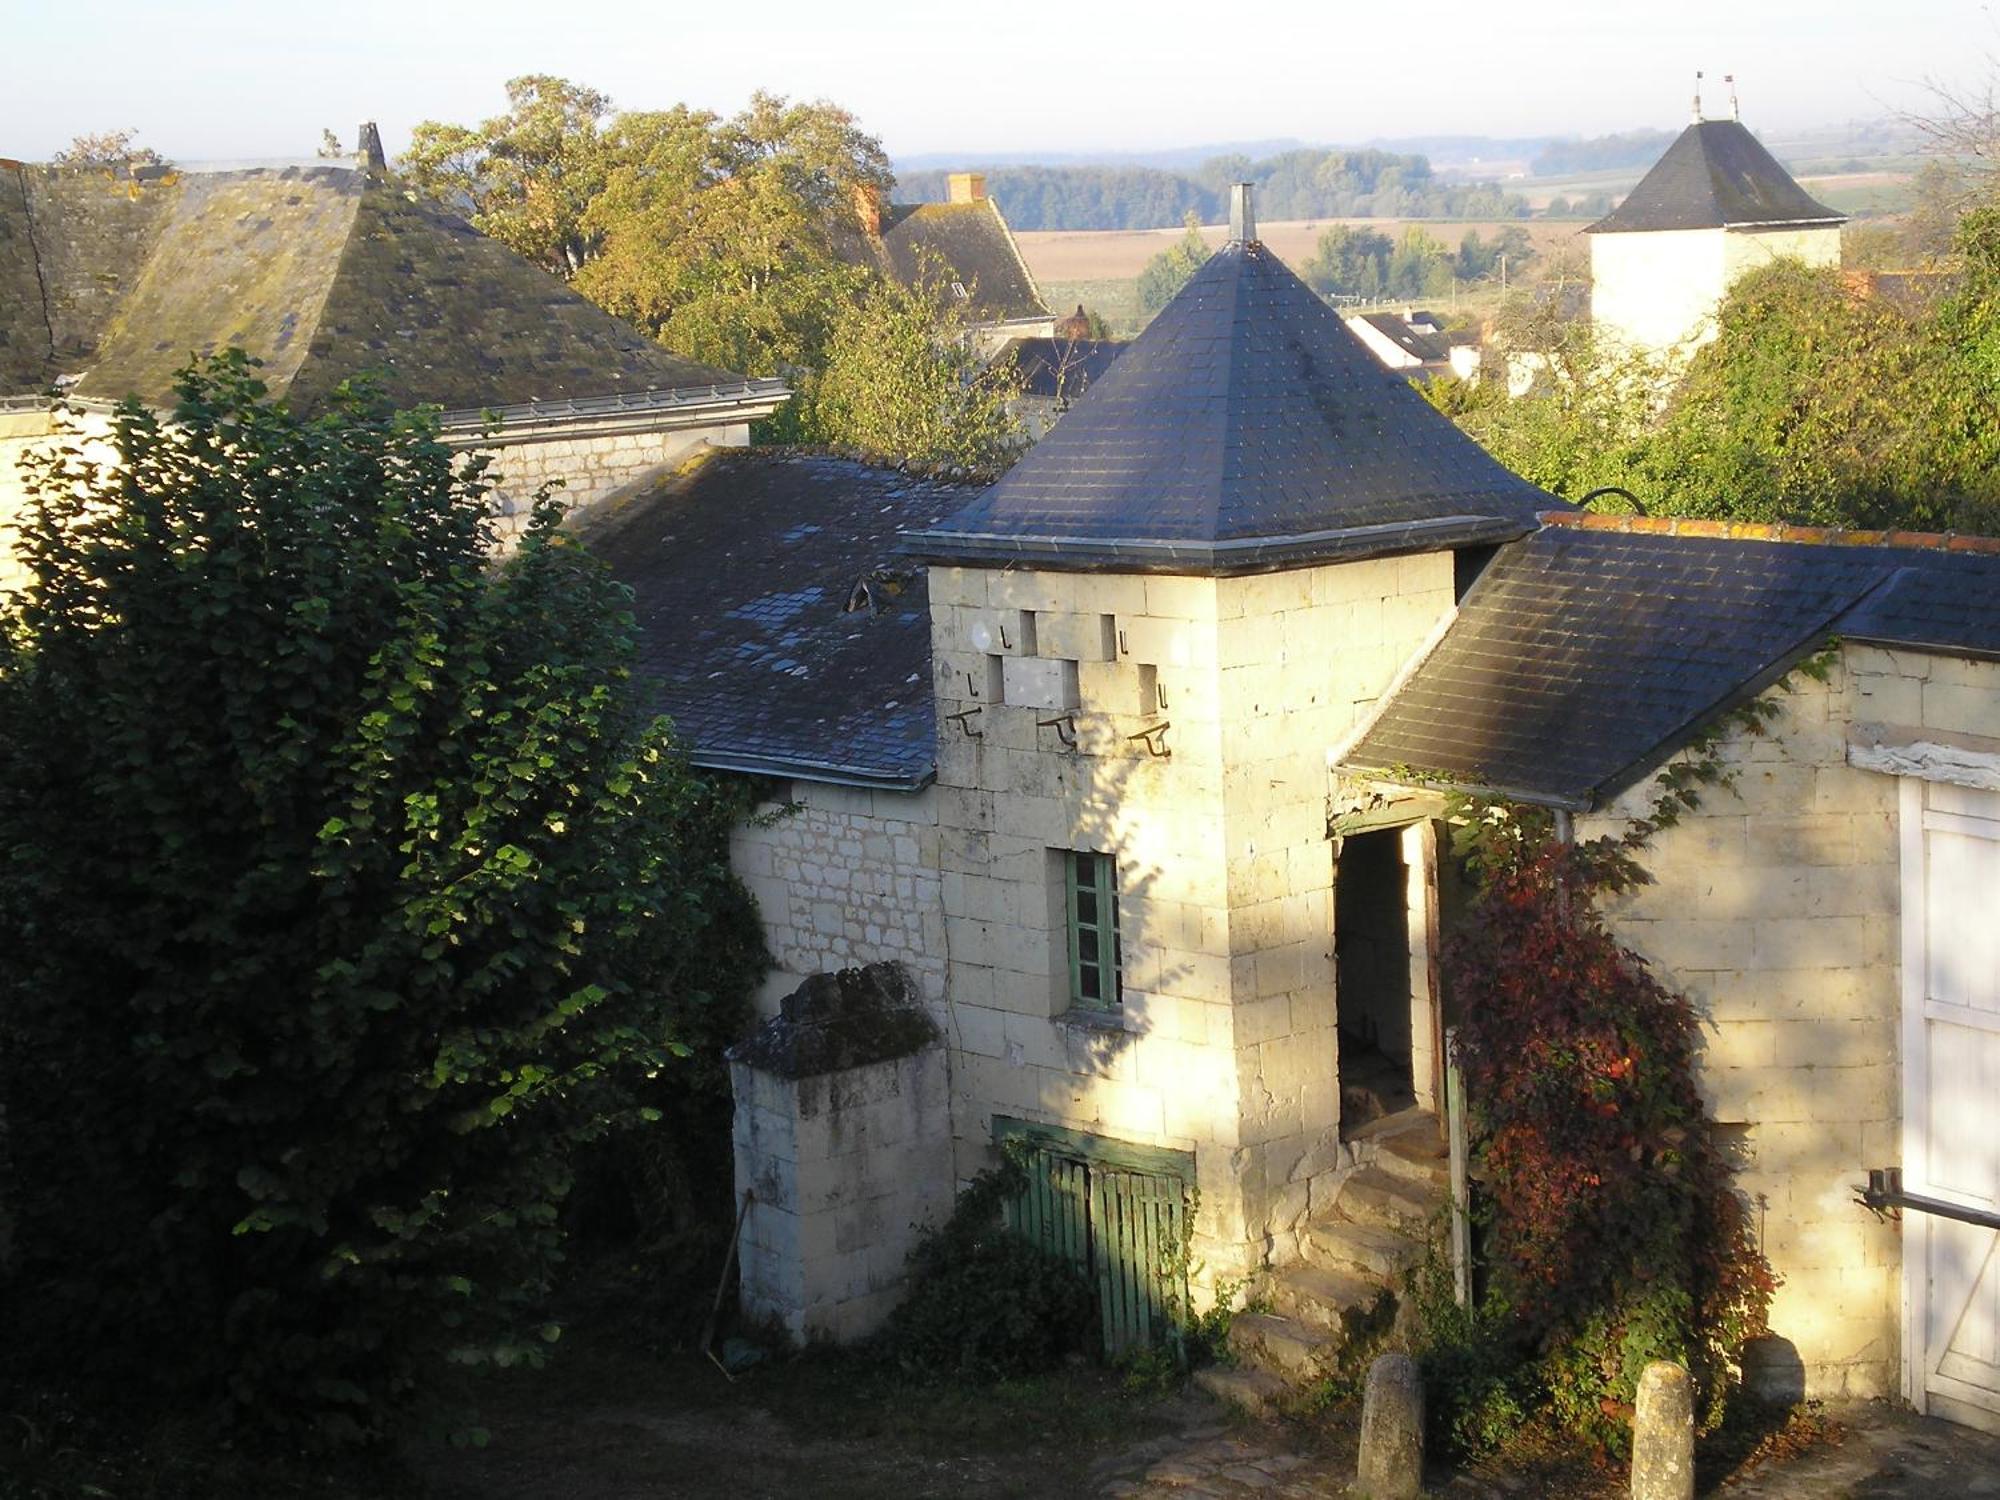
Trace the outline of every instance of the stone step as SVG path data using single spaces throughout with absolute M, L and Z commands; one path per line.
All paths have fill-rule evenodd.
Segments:
M 1351 1142 L 1374 1141 L 1380 1142 L 1411 1132 L 1427 1131 L 1433 1135 L 1438 1135 L 1439 1127 L 1436 1115 L 1430 1110 L 1417 1106 L 1411 1106 L 1376 1119 L 1343 1134 L 1345 1139 Z
M 1259 1282 L 1259 1293 L 1277 1313 L 1330 1341 L 1335 1351 L 1344 1342 L 1356 1318 L 1372 1315 L 1388 1292 L 1382 1282 L 1348 1270 L 1338 1270 L 1312 1265 L 1301 1265 L 1266 1274 Z
M 1412 1237 L 1388 1229 L 1343 1218 L 1324 1218 L 1309 1222 L 1302 1238 L 1302 1247 L 1309 1262 L 1325 1269 L 1364 1274 L 1391 1283 L 1422 1260 L 1422 1246 Z
M 1447 1145 L 1432 1130 L 1412 1129 L 1381 1139 L 1373 1164 L 1386 1172 L 1430 1188 L 1448 1190 L 1450 1164 Z
M 1260 1368 L 1209 1366 L 1196 1371 L 1193 1378 L 1194 1384 L 1219 1400 L 1254 1415 L 1266 1415 L 1274 1412 L 1279 1402 L 1289 1389 L 1284 1381 Z
M 1370 1165 L 1353 1172 L 1340 1186 L 1334 1204 L 1335 1212 L 1357 1222 L 1397 1231 L 1423 1233 L 1446 1200 L 1446 1194 L 1434 1184 L 1422 1184 L 1390 1172 L 1378 1165 Z
M 1242 1367 L 1262 1369 L 1295 1386 L 1308 1383 L 1330 1372 L 1340 1344 L 1339 1337 L 1278 1314 L 1241 1312 L 1231 1320 L 1227 1343 Z

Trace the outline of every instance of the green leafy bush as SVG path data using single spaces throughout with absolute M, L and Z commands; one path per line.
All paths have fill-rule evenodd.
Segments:
M 1026 1190 L 1027 1176 L 1011 1157 L 973 1179 L 944 1225 L 924 1236 L 909 1259 L 910 1292 L 894 1313 L 883 1337 L 887 1352 L 907 1369 L 995 1380 L 1049 1370 L 1095 1335 L 1098 1324 L 1095 1292 L 1076 1269 L 1004 1226 L 1003 1206 Z
M 514 557 L 495 568 L 493 509 L 481 469 L 438 441 L 434 423 L 350 391 L 314 421 L 270 403 L 240 354 L 185 374 L 171 421 L 129 404 L 114 418 L 112 466 L 66 448 L 42 463 L 22 540 L 31 581 L 0 610 L 0 1069 L 18 1214 L 8 1359 L 25 1380 L 116 1384 L 122 1399 L 206 1403 L 236 1423 L 313 1447 L 387 1438 L 479 1369 L 541 1362 L 558 1333 L 540 1306 L 564 1247 L 560 1213 L 580 1151 L 617 1133 L 641 1142 L 673 1134 L 683 1098 L 714 1104 L 718 1045 L 737 1028 L 762 963 L 751 908 L 726 863 L 735 802 L 692 773 L 633 688 L 627 596 L 540 506 Z

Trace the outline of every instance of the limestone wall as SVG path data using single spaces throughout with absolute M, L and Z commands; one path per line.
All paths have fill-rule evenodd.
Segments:
M 775 966 L 759 1002 L 765 1015 L 773 1013 L 778 999 L 811 975 L 861 964 L 897 961 L 911 974 L 926 1005 L 942 1017 L 946 969 L 939 861 L 938 802 L 935 791 L 907 794 L 793 782 L 786 802 L 769 802 L 757 808 L 757 822 L 738 828 L 732 839 L 732 864 L 757 899 Z
M 1450 558 L 1439 554 L 1225 580 L 932 568 L 930 586 L 940 719 L 938 832 L 955 1041 L 953 1126 L 962 1178 L 987 1163 L 995 1113 L 1194 1152 L 1202 1198 L 1193 1256 L 1211 1278 L 1234 1274 L 1279 1253 L 1320 1180 L 1339 1166 L 1325 751 L 1375 699 L 1452 603 Z M 1123 1005 L 1109 1016 L 1069 1009 L 1061 855 L 1066 849 L 1116 854 L 1124 967 Z
M 937 1026 L 912 1008 L 908 977 L 891 966 L 817 977 L 783 1001 L 782 1012 L 730 1053 L 734 1114 L 735 1182 L 740 1201 L 749 1196 L 740 1244 L 740 1303 L 749 1318 L 776 1325 L 793 1339 L 854 1340 L 877 1329 L 903 1292 L 908 1255 L 922 1232 L 948 1215 L 952 1197 L 946 1056 Z
M 1689 230 L 1603 233 L 1591 236 L 1592 322 L 1627 348 L 1656 353 L 1699 346 L 1714 337 L 1713 315 L 1726 291 L 1743 274 L 1781 258 L 1792 258 L 1814 267 L 1840 265 L 1840 230 L 1838 224 L 1808 228 Z
M 495 482 L 503 545 L 525 528 L 536 490 L 546 481 L 564 480 L 558 497 L 570 507 L 590 507 L 678 466 L 706 446 L 745 446 L 749 427 L 739 424 L 575 438 L 555 437 L 500 445 L 484 450 L 493 462 L 488 476 Z M 0 412 L 0 589 L 21 580 L 10 527 L 25 502 L 25 477 L 18 464 L 22 454 L 47 442 L 57 431 L 56 420 L 46 412 Z M 109 431 L 109 417 L 87 412 L 76 419 L 88 436 L 99 437 Z M 111 451 L 105 447 L 96 455 L 108 460 Z
M 749 444 L 748 425 L 740 423 L 649 432 L 572 437 L 556 436 L 496 445 L 483 450 L 492 461 L 488 477 L 495 485 L 503 535 L 511 538 L 526 526 L 536 492 L 543 483 L 563 481 L 557 498 L 570 508 L 588 508 L 684 463 L 697 451 L 707 446 L 740 447 Z
M 2000 734 L 2000 665 L 1849 645 L 1825 685 L 1794 677 L 1792 692 L 1770 692 L 1781 712 L 1765 736 L 1738 735 L 1722 748 L 1738 774 L 1735 791 L 1710 791 L 1699 813 L 1656 837 L 1643 859 L 1656 881 L 1612 905 L 1613 929 L 1707 1011 L 1712 1023 L 1703 1069 L 1703 1086 L 1718 1121 L 1740 1127 L 1748 1165 L 1740 1181 L 1752 1198 L 1763 1247 L 1784 1280 L 1772 1312 L 1774 1334 L 1796 1346 L 1813 1395 L 1875 1396 L 1896 1392 L 1900 1354 L 1901 1234 L 1852 1202 L 1869 1169 L 1901 1161 L 1899 1074 L 1900 961 L 1898 779 L 1850 764 L 1851 744 L 1871 740 L 1873 726 L 1925 731 L 1927 737 Z M 1651 801 L 1644 785 L 1623 797 L 1609 816 L 1578 820 L 1580 838 L 1609 830 Z
M 42 451 L 58 432 L 57 419 L 46 411 L 0 412 L 0 592 L 24 584 L 27 572 L 18 559 L 14 529 L 28 505 L 27 476 L 21 462 L 28 453 Z M 95 413 L 82 413 L 69 419 L 85 446 L 86 455 L 99 462 L 109 462 L 115 455 L 103 440 L 110 430 L 109 417 Z
M 1700 328 L 1712 315 L 1725 285 L 1726 231 L 1717 229 L 1591 234 L 1591 322 L 1608 338 L 1633 350 L 1660 352 L 1713 336 Z

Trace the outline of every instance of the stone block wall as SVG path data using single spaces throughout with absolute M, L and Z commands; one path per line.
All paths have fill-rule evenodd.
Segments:
M 793 1340 L 853 1341 L 877 1329 L 903 1293 L 907 1257 L 923 1229 L 948 1216 L 953 1195 L 946 1054 L 935 1024 L 912 1006 L 907 977 L 890 964 L 815 978 L 786 999 L 782 1012 L 731 1054 L 736 1189 L 752 1194 L 739 1248 L 741 1306 L 749 1319 L 781 1328 Z
M 1772 1311 L 1773 1334 L 1796 1345 L 1812 1395 L 1877 1396 L 1896 1392 L 1900 1358 L 1901 1236 L 1852 1201 L 1869 1168 L 1900 1163 L 1900 882 L 1897 778 L 1851 763 L 1883 726 L 1936 738 L 1995 733 L 2000 726 L 2000 665 L 1847 645 L 1825 684 L 1799 677 L 1766 695 L 1780 710 L 1765 735 L 1737 734 L 1721 748 L 1737 775 L 1735 790 L 1710 790 L 1697 814 L 1658 835 L 1641 857 L 1655 881 L 1610 904 L 1612 929 L 1705 1011 L 1710 1021 L 1702 1084 L 1717 1120 L 1740 1128 L 1747 1160 L 1742 1178 L 1765 1251 L 1784 1279 Z M 1652 802 L 1644 783 L 1599 817 L 1578 819 L 1578 837 L 1611 831 Z
M 765 985 L 759 1008 L 774 1014 L 779 999 L 811 975 L 831 969 L 889 961 L 901 964 L 912 976 L 922 1001 L 938 1016 L 944 1016 L 946 973 L 936 791 L 908 794 L 799 782 L 791 784 L 788 801 L 762 804 L 756 822 L 739 827 L 732 839 L 732 864 L 757 899 L 776 969 Z
M 933 659 L 940 716 L 938 835 L 955 1046 L 953 1127 L 961 1178 L 988 1163 L 995 1114 L 1192 1151 L 1202 1196 L 1192 1255 L 1210 1279 L 1239 1274 L 1286 1250 L 1314 1189 L 1340 1168 L 1332 963 L 1332 856 L 1326 828 L 1326 750 L 1379 695 L 1452 604 L 1449 556 L 1364 562 L 1237 579 L 932 568 Z M 1062 851 L 1116 854 L 1123 955 L 1123 1004 L 1111 1015 L 1069 1009 Z
M 496 444 L 481 449 L 491 460 L 488 477 L 494 483 L 503 537 L 511 539 L 526 527 L 537 490 L 545 483 L 562 481 L 557 498 L 571 509 L 586 509 L 659 477 L 708 446 L 743 447 L 750 441 L 747 423 L 629 433 L 565 436 L 558 430 L 548 435 Z
M 60 421 L 48 411 L 0 412 L 0 591 L 17 587 L 26 582 L 26 570 L 19 560 L 14 529 L 28 505 L 27 474 L 21 463 L 28 454 L 45 451 L 52 441 L 81 442 L 86 458 L 106 464 L 116 456 L 105 440 L 110 430 L 110 417 L 98 412 L 84 412 Z

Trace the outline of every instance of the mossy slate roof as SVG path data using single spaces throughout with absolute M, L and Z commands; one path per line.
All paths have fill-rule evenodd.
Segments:
M 587 524 L 581 535 L 633 594 L 640 644 L 639 670 L 700 766 L 909 790 L 923 786 L 933 775 L 936 733 L 926 576 L 899 557 L 901 538 L 962 504 L 970 488 L 841 458 L 769 448 L 718 451 L 663 484 Z
M 449 213 L 412 200 L 394 181 L 345 168 L 327 167 L 180 175 L 145 184 L 111 184 L 131 223 L 106 224 L 106 182 L 99 174 L 17 170 L 11 195 L 0 188 L 0 257 L 0 394 L 46 388 L 57 375 L 79 376 L 78 395 L 170 403 L 174 372 L 193 357 L 237 345 L 263 361 L 265 383 L 303 409 L 313 409 L 348 377 L 372 371 L 398 405 L 435 404 L 453 410 L 735 383 L 740 377 L 679 358 Z M 53 304 L 82 310 L 66 339 L 52 339 L 42 308 L 23 297 L 22 255 L 36 255 Z M 116 294 L 87 296 L 108 278 Z
M 1632 783 L 1729 708 L 1760 692 L 1832 637 L 1965 656 L 2000 658 L 2000 554 L 1949 551 L 1937 546 L 1854 545 L 1618 531 L 1587 525 L 1553 525 L 1500 551 L 1462 601 L 1452 625 L 1341 759 L 1351 774 L 1441 774 L 1460 783 L 1578 809 L 1595 806 Z
M 1587 233 L 1602 233 L 1712 228 L 1768 228 L 1842 223 L 1846 216 L 1812 198 L 1744 125 L 1734 120 L 1704 120 L 1690 124 L 1612 213 L 1588 227 Z
M 1503 467 L 1375 358 L 1332 310 L 1258 241 L 1235 241 L 1218 251 L 1052 430 L 998 482 L 938 529 L 915 539 L 919 554 L 937 559 L 1188 573 L 1225 573 L 1508 540 L 1534 528 L 1538 512 L 1569 507 Z

